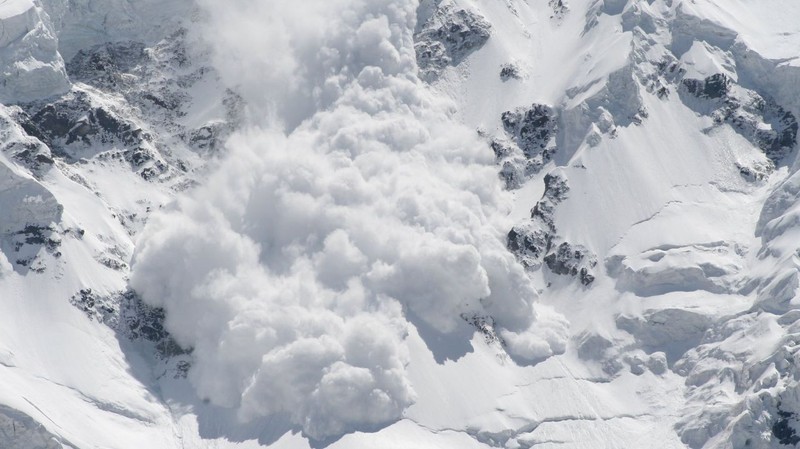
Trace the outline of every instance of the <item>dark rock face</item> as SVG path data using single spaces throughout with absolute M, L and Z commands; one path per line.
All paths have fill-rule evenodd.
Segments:
M 71 91 L 55 99 L 19 105 L 20 109 L 14 119 L 31 139 L 25 146 L 17 145 L 12 154 L 32 170 L 47 170 L 56 159 L 70 164 L 90 162 L 126 164 L 143 179 L 150 181 L 169 181 L 190 170 L 192 163 L 174 156 L 180 152 L 173 150 L 176 144 L 201 153 L 216 152 L 233 129 L 243 109 L 242 99 L 229 90 L 223 101 L 227 114 L 225 119 L 214 119 L 195 128 L 186 127 L 181 121 L 193 100 L 188 90 L 203 78 L 207 79 L 210 69 L 189 60 L 185 46 L 186 30 L 181 30 L 150 49 L 140 42 L 117 42 L 105 44 L 79 51 L 67 65 L 67 71 L 75 85 Z
M 558 131 L 558 116 L 554 108 L 547 105 L 534 104 L 528 109 L 522 108 L 512 111 L 504 112 L 501 117 L 503 127 L 509 139 L 494 139 L 491 144 L 501 168 L 500 176 L 505 180 L 507 188 L 512 189 L 518 188 L 535 174 L 540 172 L 545 165 L 550 161 L 557 150 L 556 143 L 556 138 Z
M 189 162 L 175 159 L 171 148 L 178 141 L 201 154 L 216 151 L 231 132 L 243 109 L 242 99 L 230 90 L 223 101 L 227 114 L 226 119 L 214 119 L 195 128 L 186 127 L 181 121 L 193 100 L 189 90 L 200 80 L 207 79 L 210 68 L 189 60 L 185 42 L 186 30 L 179 30 L 171 37 L 150 48 L 139 42 L 113 42 L 82 50 L 67 63 L 67 72 L 75 85 L 71 91 L 54 100 L 19 105 L 22 110 L 14 119 L 30 137 L 37 139 L 53 152 L 48 154 L 32 149 L 16 151 L 28 166 L 45 163 L 49 160 L 60 159 L 68 163 L 74 163 L 99 157 L 107 161 L 127 161 L 132 169 L 146 180 L 172 179 L 176 173 L 188 171 Z
M 772 99 L 764 97 L 755 92 L 737 86 L 732 79 L 723 74 L 715 74 L 703 80 L 683 79 L 679 92 L 687 105 L 699 113 L 712 116 L 716 127 L 726 124 L 763 151 L 772 162 L 777 165 L 781 163 L 785 156 L 791 152 L 797 144 L 798 122 L 793 113 L 784 109 Z
M 532 209 L 532 219 L 541 220 L 554 235 L 556 231 L 554 221 L 554 217 L 555 207 L 568 197 L 569 187 L 565 178 L 561 176 L 550 174 L 544 176 L 545 190 L 543 197 Z
M 507 236 L 507 248 L 516 255 L 518 260 L 525 266 L 532 269 L 538 268 L 546 254 L 550 251 L 557 233 L 553 216 L 556 205 L 565 199 L 569 189 L 565 179 L 557 175 L 549 174 L 545 176 L 545 191 L 542 198 L 532 209 L 531 219 L 513 227 Z
M 730 109 L 725 110 L 719 115 L 714 117 L 717 123 L 728 123 L 740 134 L 762 150 L 770 160 L 777 164 L 781 163 L 785 156 L 792 151 L 797 142 L 798 124 L 796 117 L 788 111 L 770 101 L 759 99 L 755 104 L 751 103 L 744 106 L 732 103 L 729 104 Z
M 566 178 L 556 174 L 547 174 L 544 178 L 545 187 L 544 198 L 555 204 L 562 202 L 567 196 L 569 189 Z M 534 217 L 536 214 L 536 208 L 534 208 Z
M 683 76 L 685 72 L 680 63 L 673 55 L 665 55 L 661 60 L 655 63 L 655 72 L 647 75 L 643 81 L 648 92 L 655 93 L 661 99 L 668 99 L 671 93 L 670 86 L 675 84 Z
M 113 295 L 101 295 L 89 288 L 79 291 L 70 297 L 70 303 L 82 311 L 91 319 L 104 323 L 116 331 L 123 337 L 131 340 L 148 342 L 154 345 L 158 355 L 164 359 L 186 355 L 192 351 L 180 347 L 164 327 L 165 314 L 163 309 L 150 306 L 146 304 L 132 291 L 121 292 Z M 183 368 L 184 375 L 188 367 L 187 360 L 179 360 L 175 363 L 187 365 Z
M 22 165 L 28 168 L 36 178 L 51 168 L 54 161 L 51 151 L 42 141 L 43 136 L 36 136 L 38 131 L 28 115 L 21 109 L 17 107 L 9 107 L 10 119 L 0 118 L 0 143 L 0 151 L 10 156 Z M 17 126 L 31 137 L 21 139 L 10 131 Z
M 501 66 L 500 75 L 501 80 L 505 82 L 514 79 L 521 79 L 522 75 L 521 76 L 520 70 L 518 66 L 514 64 L 509 63 Z
M 562 19 L 568 13 L 569 9 L 565 2 L 562 0 L 549 0 L 548 4 L 552 11 L 550 18 L 556 20 Z
M 544 258 L 544 262 L 552 272 L 561 275 L 569 275 L 574 277 L 578 277 L 583 285 L 588 286 L 594 281 L 595 276 L 589 271 L 597 265 L 597 260 L 586 248 L 580 245 L 573 245 L 565 242 L 560 244 L 556 250 Z
M 715 74 L 703 80 L 689 79 L 685 79 L 683 83 L 689 93 L 699 98 L 715 99 L 727 96 L 731 89 L 732 81 L 726 74 Z
M 98 321 L 103 322 L 110 320 L 117 311 L 112 302 L 93 292 L 91 288 L 78 290 L 80 291 L 71 296 L 69 300 L 71 304 L 79 309 L 89 317 Z
M 183 107 L 191 100 L 184 90 L 200 79 L 207 69 L 202 67 L 193 71 L 186 55 L 185 40 L 186 31 L 182 30 L 153 48 L 146 48 L 144 44 L 137 42 L 119 42 L 109 43 L 79 51 L 67 65 L 67 71 L 73 81 L 79 81 L 106 92 L 122 95 L 128 103 L 139 109 L 143 114 L 169 125 L 176 126 L 175 119 L 184 115 Z
M 491 25 L 481 16 L 473 12 L 463 9 L 456 9 L 448 5 L 443 7 L 439 7 L 415 36 L 415 49 L 421 76 L 424 80 L 432 81 L 438 78 L 443 70 L 448 66 L 455 66 L 462 62 L 468 55 L 480 48 L 486 43 L 491 35 Z
M 152 147 L 148 145 L 137 146 L 130 148 L 119 150 L 115 149 L 103 153 L 98 156 L 98 160 L 103 161 L 123 160 L 127 162 L 133 170 L 137 172 L 142 178 L 149 181 L 156 179 L 161 175 L 169 172 L 170 167 Z
M 156 140 L 150 133 L 139 127 L 133 117 L 123 115 L 125 111 L 120 112 L 112 110 L 85 91 L 74 91 L 51 103 L 43 105 L 29 105 L 30 116 L 26 123 L 26 132 L 31 136 L 36 137 L 54 152 L 55 156 L 69 163 L 74 163 L 97 156 L 101 160 L 123 160 L 128 162 L 132 170 L 136 171 L 145 179 L 149 180 L 168 172 L 169 166 L 155 148 Z M 45 154 L 37 160 L 44 160 Z
M 507 189 L 511 190 L 519 188 L 533 175 L 541 170 L 541 165 L 537 164 L 533 161 L 520 158 L 511 158 L 502 162 L 502 166 L 499 174 L 504 181 Z
M 551 247 L 553 236 L 544 229 L 531 222 L 526 222 L 513 227 L 507 236 L 507 248 L 516 255 L 518 260 L 527 268 L 533 269 L 540 266 L 540 262 L 546 253 Z
M 66 65 L 67 72 L 73 80 L 78 80 L 99 87 L 118 88 L 126 84 L 123 73 L 129 72 L 146 61 L 148 57 L 145 51 L 145 45 L 138 42 L 115 42 L 103 44 L 94 48 L 81 50 Z
M 792 426 L 791 421 L 797 422 L 797 416 L 795 413 L 784 411 L 779 409 L 777 412 L 779 417 L 772 426 L 772 433 L 779 443 L 786 446 L 797 447 L 798 443 L 800 443 L 800 437 Z
M 136 145 L 149 138 L 139 127 L 103 106 L 94 104 L 86 93 L 80 92 L 74 95 L 67 96 L 53 103 L 47 104 L 32 115 L 29 125 L 30 135 L 43 137 L 43 142 L 63 155 L 74 158 L 78 153 L 75 147 L 81 146 L 121 144 L 129 146 Z
M 140 339 L 153 343 L 161 356 L 166 358 L 190 353 L 191 351 L 180 347 L 164 327 L 165 313 L 163 309 L 146 305 L 134 291 L 125 291 L 119 299 L 119 317 L 118 330 L 131 339 L 135 340 Z
M 24 245 L 35 245 L 46 246 L 47 250 L 55 251 L 60 246 L 61 242 L 59 238 L 55 238 L 55 229 L 48 227 L 32 225 L 27 225 L 23 230 L 18 231 L 16 235 L 20 236 L 21 240 L 17 244 L 17 249 L 21 248 Z
M 532 158 L 542 154 L 546 160 L 550 158 L 555 150 L 554 140 L 558 130 L 557 116 L 553 108 L 547 105 L 534 104 L 528 109 L 520 109 L 504 112 L 501 117 L 502 124 L 505 130 L 528 158 Z
M 589 286 L 595 279 L 592 269 L 597 265 L 597 257 L 583 246 L 563 242 L 557 244 L 559 239 L 555 225 L 554 216 L 557 205 L 567 198 L 569 188 L 566 178 L 556 173 L 550 173 L 544 177 L 545 191 L 542 198 L 532 209 L 530 219 L 513 227 L 507 236 L 507 247 L 525 267 L 532 270 L 541 267 L 542 263 L 546 264 L 550 271 L 559 275 L 566 275 L 578 278 L 584 286 Z
M 62 255 L 59 249 L 63 240 L 56 227 L 29 224 L 22 229 L 7 236 L 12 251 L 6 254 L 13 263 L 16 271 L 21 272 L 31 271 L 37 273 L 42 273 L 48 268 L 44 259 L 45 253 L 57 259 Z M 44 248 L 44 252 L 39 251 Z
M 776 105 L 765 117 L 774 130 L 761 133 L 757 133 L 759 140 L 759 147 L 766 152 L 767 156 L 774 160 L 780 160 L 792 149 L 796 146 L 798 131 L 800 127 L 797 119 L 791 111 L 786 111 L 781 107 Z
M 21 162 L 24 166 L 28 167 L 36 174 L 49 168 L 55 162 L 48 147 L 34 143 L 13 142 L 2 150 L 8 153 L 15 159 Z

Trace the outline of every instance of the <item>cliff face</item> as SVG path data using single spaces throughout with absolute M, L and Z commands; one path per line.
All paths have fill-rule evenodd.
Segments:
M 781 448 L 800 443 L 797 338 L 799 200 L 797 143 L 800 91 L 798 7 L 790 0 L 583 0 L 538 2 L 473 0 L 256 2 L 0 0 L 0 384 L 0 446 L 9 448 L 352 447 L 596 448 L 600 447 Z

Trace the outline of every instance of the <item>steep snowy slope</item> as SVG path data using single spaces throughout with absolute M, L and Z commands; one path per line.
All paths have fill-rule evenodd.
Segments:
M 517 226 L 509 236 L 509 245 L 547 286 L 539 296 L 569 317 L 579 358 L 597 362 L 615 383 L 632 373 L 643 376 L 654 356 L 663 357 L 670 368 L 657 384 L 683 386 L 685 403 L 667 412 L 678 417 L 675 427 L 681 442 L 692 447 L 771 447 L 793 441 L 794 371 L 783 360 L 792 350 L 785 346 L 792 315 L 778 317 L 790 311 L 796 283 L 787 219 L 779 216 L 792 200 L 785 183 L 792 177 L 797 131 L 797 94 L 797 73 L 786 41 L 797 43 L 797 25 L 768 16 L 781 8 L 745 2 L 738 6 L 654 1 L 619 5 L 571 2 L 567 10 L 550 14 L 551 27 L 537 27 L 529 48 L 520 52 L 511 46 L 475 55 L 467 69 L 443 81 L 441 88 L 457 98 L 465 121 L 481 128 L 497 149 L 517 146 L 529 157 L 525 133 L 504 112 L 518 106 L 533 112 L 543 102 L 561 129 L 543 153 L 552 163 L 506 173 L 539 173 L 517 192 L 520 215 L 533 206 L 530 196 L 540 194 L 543 173 L 546 193 L 532 210 L 532 218 Z M 530 24 L 527 8 L 494 13 L 487 5 L 484 11 L 489 23 L 518 19 Z M 520 79 L 503 80 L 500 74 L 503 63 L 519 67 Z M 497 96 L 483 96 L 481 108 L 468 107 L 478 89 L 502 92 Z M 536 114 L 526 113 L 530 127 L 556 134 Z M 610 41 L 599 46 L 570 44 L 570 39 L 599 42 L 604 38 Z M 559 36 L 584 22 L 583 35 Z M 563 55 L 575 55 L 583 67 L 571 68 Z M 504 152 L 497 157 L 513 164 L 522 164 Z M 566 77 L 547 76 L 556 66 Z M 546 86 L 555 78 L 567 89 Z M 542 4 L 538 17 L 548 16 Z M 530 60 L 523 56 L 538 51 Z
M 110 26 L 101 36 L 80 38 L 80 52 L 70 46 L 76 30 L 97 30 L 104 18 L 126 10 L 123 4 L 102 4 L 20 2 L 15 0 L 0 3 L 0 15 L 5 32 L 0 143 L 1 190 L 0 273 L 2 372 L 2 447 L 76 447 L 178 447 L 170 411 L 155 392 L 149 364 L 134 349 L 144 343 L 148 352 L 169 353 L 157 313 L 141 305 L 128 291 L 126 279 L 135 238 L 147 215 L 196 182 L 195 173 L 215 151 L 239 100 L 221 86 L 201 55 L 188 55 L 186 33 L 173 26 L 159 38 L 150 30 Z M 148 16 L 138 19 L 139 25 L 159 26 Z M 71 54 L 66 65 L 61 56 Z M 179 18 L 167 13 L 167 21 Z
M 797 141 L 800 94 L 800 6 L 789 0 L 310 0 L 296 4 L 250 0 L 93 1 L 0 0 L 0 447 L 6 448 L 555 448 L 781 448 L 800 444 L 800 392 L 797 350 L 800 210 Z

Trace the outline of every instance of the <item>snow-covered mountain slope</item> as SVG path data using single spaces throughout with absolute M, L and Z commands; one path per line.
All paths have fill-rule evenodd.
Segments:
M 797 159 L 800 76 L 800 7 L 790 0 L 310 0 L 296 4 L 250 0 L 91 1 L 0 0 L 0 447 L 7 448 L 566 448 L 782 448 L 800 444 L 800 393 L 797 349 L 800 189 Z

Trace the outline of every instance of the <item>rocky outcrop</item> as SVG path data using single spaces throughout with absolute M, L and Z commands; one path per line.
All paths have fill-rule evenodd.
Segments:
M 26 129 L 31 135 L 40 139 L 60 156 L 72 161 L 94 155 L 83 150 L 93 148 L 101 151 L 117 145 L 123 147 L 134 147 L 153 138 L 131 120 L 122 117 L 86 91 L 77 91 L 54 102 L 46 104 L 40 109 L 33 105 L 30 110 L 35 111 L 26 123 Z
M 684 79 L 678 91 L 685 103 L 697 112 L 712 117 L 716 127 L 726 124 L 763 151 L 773 163 L 780 164 L 785 156 L 793 150 L 797 143 L 798 121 L 793 113 L 783 108 L 772 99 L 756 92 L 737 85 L 727 74 L 714 74 L 702 80 L 694 79 Z
M 543 160 L 549 160 L 555 151 L 555 138 L 558 132 L 558 116 L 553 107 L 541 104 L 533 104 L 529 109 L 519 108 L 515 110 L 504 112 L 501 117 L 501 121 L 505 130 L 511 138 L 529 159 L 541 156 Z
M 513 227 L 507 235 L 507 247 L 527 269 L 539 269 L 545 256 L 551 249 L 557 232 L 554 222 L 554 215 L 555 206 L 565 199 L 569 189 L 565 178 L 557 174 L 549 174 L 544 177 L 545 191 L 542 198 L 532 209 L 530 219 Z
M 56 231 L 63 212 L 63 207 L 48 190 L 36 181 L 25 176 L 0 163 L 0 207 L 3 212 L 0 216 L 0 250 L 9 260 L 17 271 L 24 272 L 30 270 L 41 272 L 46 268 L 46 259 L 60 256 L 58 249 L 62 240 Z
M 135 84 L 136 78 L 125 77 L 124 74 L 133 74 L 144 64 L 151 63 L 151 58 L 147 55 L 145 43 L 130 41 L 128 42 L 110 42 L 94 47 L 82 49 L 68 62 L 67 69 L 72 79 L 101 88 L 110 89 L 129 89 Z M 181 56 L 176 54 L 176 58 Z
M 530 219 L 513 227 L 507 235 L 507 247 L 528 270 L 538 270 L 544 263 L 553 274 L 576 277 L 584 286 L 588 286 L 596 279 L 592 271 L 597 264 L 596 256 L 584 246 L 559 241 L 555 220 L 555 207 L 566 199 L 569 189 L 566 178 L 560 172 L 552 172 L 544 176 L 545 190 L 543 196 L 532 209 Z
M 421 78 L 432 81 L 438 78 L 446 67 L 458 65 L 469 55 L 483 46 L 491 36 L 491 24 L 482 16 L 475 12 L 465 9 L 461 9 L 449 3 L 445 3 L 438 6 L 434 13 L 414 36 L 417 61 L 420 71 Z
M 499 75 L 501 80 L 505 82 L 513 79 L 517 80 L 522 79 L 522 71 L 518 65 L 513 63 L 506 63 L 501 66 L 500 74 Z
M 535 269 L 541 266 L 541 261 L 546 253 L 552 245 L 552 240 L 553 236 L 540 226 L 540 222 L 528 221 L 512 227 L 507 236 L 507 246 L 510 251 L 516 255 L 518 260 L 529 269 Z
M 556 274 L 577 277 L 583 285 L 588 286 L 595 280 L 595 276 L 590 272 L 597 264 L 596 257 L 586 248 L 581 245 L 572 245 L 564 241 L 551 253 L 543 259 L 550 271 Z
M 111 294 L 101 294 L 90 288 L 83 288 L 68 298 L 71 304 L 86 314 L 89 318 L 105 324 L 116 331 L 122 336 L 131 340 L 147 342 L 153 345 L 158 355 L 163 359 L 178 358 L 174 363 L 187 362 L 189 357 L 181 357 L 191 353 L 190 349 L 181 348 L 164 327 L 165 314 L 163 309 L 152 307 L 144 303 L 136 293 L 130 290 Z
M 733 83 L 729 77 L 723 74 L 715 74 L 703 80 L 691 79 L 687 79 L 683 80 L 683 84 L 688 92 L 698 98 L 709 99 L 717 99 L 725 97 L 729 94 Z
M 36 86 L 24 86 L 7 75 L 0 90 L 0 111 L 0 272 L 12 269 L 20 275 L 33 277 L 44 273 L 62 277 L 65 267 L 77 261 L 102 265 L 98 269 L 125 278 L 132 250 L 126 236 L 135 234 L 149 215 L 171 192 L 192 184 L 191 171 L 201 168 L 206 158 L 219 151 L 241 115 L 244 102 L 232 91 L 224 89 L 202 54 L 193 59 L 188 55 L 185 30 L 179 29 L 154 46 L 137 41 L 118 40 L 76 50 L 70 62 L 59 66 L 66 83 L 68 72 L 71 83 L 42 95 Z M 106 280 L 82 279 L 86 285 L 67 299 L 91 318 L 110 326 L 121 337 L 152 345 L 165 370 L 176 377 L 186 376 L 189 364 L 188 353 L 177 345 L 163 328 L 164 311 L 147 306 L 132 292 L 107 293 L 107 288 L 93 288 Z M 107 213 L 83 230 L 72 218 L 84 212 L 67 213 L 50 190 L 68 184 L 76 197 L 91 199 L 79 205 Z M 14 60 L 2 58 L 41 30 L 35 29 L 0 46 L 0 57 L 6 70 Z M 202 96 L 204 112 L 219 106 L 222 111 L 201 115 L 202 119 L 184 120 L 199 99 L 193 92 L 198 83 L 205 83 Z M 69 251 L 69 240 L 78 240 L 87 257 L 79 257 Z M 46 25 L 46 14 L 37 6 L 26 13 L 30 19 L 32 13 Z M 107 190 L 109 182 L 119 182 L 124 199 Z M 26 79 L 47 87 L 37 74 L 28 74 Z M 9 95 L 12 88 L 26 91 L 26 95 Z M 60 1 L 43 1 L 56 10 Z M 38 52 L 50 48 L 39 42 Z M 0 13 L 8 12 L 7 4 L 2 4 Z M 92 196 L 104 199 L 91 204 Z M 53 53 L 58 56 L 53 37 Z M 73 26 L 63 21 L 60 26 Z
M 569 12 L 569 8 L 564 0 L 549 0 L 548 5 L 551 9 L 552 13 L 550 17 L 551 20 L 558 21 L 562 20 L 567 13 Z
M 502 114 L 501 121 L 507 137 L 492 139 L 491 146 L 495 153 L 498 163 L 501 167 L 501 176 L 509 189 L 518 188 L 535 174 L 540 172 L 545 165 L 550 161 L 557 150 L 556 139 L 559 129 L 557 112 L 553 107 L 541 104 L 534 104 L 529 108 L 521 108 L 511 111 L 507 111 Z
M 69 92 L 57 97 L 21 103 L 12 118 L 27 135 L 7 150 L 18 160 L 33 170 L 46 170 L 55 159 L 71 164 L 88 162 L 126 165 L 144 180 L 178 182 L 194 166 L 193 158 L 177 157 L 183 147 L 204 155 L 217 152 L 241 116 L 242 100 L 229 89 L 221 100 L 226 111 L 220 117 L 196 124 L 187 124 L 182 120 L 196 100 L 189 92 L 198 83 L 214 78 L 213 72 L 205 65 L 189 57 L 186 43 L 187 35 L 185 29 L 180 29 L 153 47 L 134 41 L 111 42 L 78 51 L 66 67 L 75 84 Z

